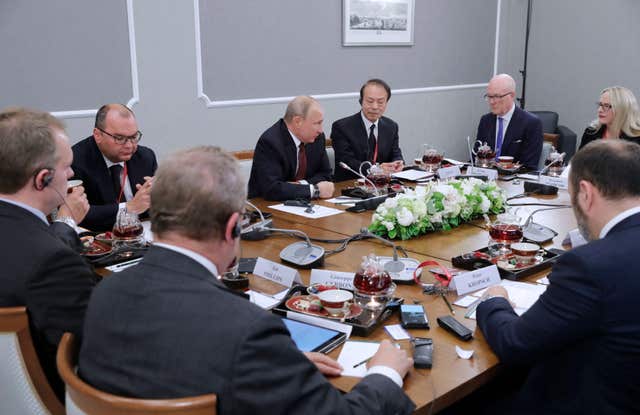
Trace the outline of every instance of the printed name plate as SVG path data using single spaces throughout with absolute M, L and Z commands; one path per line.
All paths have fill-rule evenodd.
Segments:
M 496 265 L 493 265 L 479 269 L 459 274 L 453 277 L 453 282 L 457 291 L 458 295 L 462 295 L 494 285 L 499 284 L 501 280 L 498 269 Z
M 445 179 L 455 177 L 459 175 L 461 175 L 460 167 L 458 166 L 450 166 L 452 167 L 448 167 L 437 169 L 437 173 L 440 179 Z
M 297 270 L 269 260 L 261 257 L 258 257 L 253 273 L 253 274 L 272 281 L 287 287 L 291 287 L 295 283 L 302 284 L 300 276 Z
M 466 175 L 474 175 L 487 176 L 489 180 L 497 180 L 498 176 L 498 174 L 497 170 L 486 168 L 477 167 L 473 166 L 469 166 L 466 171 Z
M 334 271 L 329 270 L 311 269 L 310 284 L 317 284 L 315 283 L 324 284 L 331 284 L 335 285 L 339 288 L 349 290 L 354 290 L 353 281 L 355 275 L 354 273 Z

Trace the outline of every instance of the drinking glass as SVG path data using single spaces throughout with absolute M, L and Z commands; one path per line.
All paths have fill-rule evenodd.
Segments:
M 440 168 L 442 161 L 444 157 L 444 152 L 439 151 L 434 147 L 428 144 L 424 144 L 423 149 L 422 162 L 423 160 L 425 170 L 429 172 L 434 172 Z
M 142 247 L 144 244 L 143 231 L 143 227 L 136 213 L 130 212 L 125 208 L 119 210 L 112 232 L 113 236 L 113 243 L 112 243 L 114 251 L 119 248 Z

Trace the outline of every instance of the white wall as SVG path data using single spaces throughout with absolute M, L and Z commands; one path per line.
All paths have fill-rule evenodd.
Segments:
M 160 158 L 177 149 L 205 144 L 214 144 L 230 150 L 253 148 L 259 135 L 284 114 L 285 104 L 248 105 L 220 108 L 207 108 L 202 100 L 197 99 L 195 34 L 193 1 L 133 0 L 140 100 L 133 108 L 137 116 L 140 129 L 144 132 L 143 144 L 152 147 Z M 466 158 L 466 135 L 474 136 L 478 120 L 486 110 L 486 103 L 482 100 L 483 87 L 469 89 L 396 95 L 391 98 L 386 115 L 399 122 L 401 145 L 407 161 L 411 160 L 422 143 L 433 143 L 442 148 L 452 158 Z M 356 112 L 359 108 L 356 97 L 321 100 L 325 110 L 325 132 L 328 136 L 333 121 Z M 68 131 L 73 140 L 77 141 L 89 135 L 93 125 L 93 118 L 67 118 Z M 356 92 L 360 85 L 354 85 L 353 90 L 344 92 Z

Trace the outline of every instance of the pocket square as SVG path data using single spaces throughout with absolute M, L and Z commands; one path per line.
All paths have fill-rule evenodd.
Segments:
M 513 142 L 515 143 L 520 143 L 524 140 L 520 139 L 515 141 Z

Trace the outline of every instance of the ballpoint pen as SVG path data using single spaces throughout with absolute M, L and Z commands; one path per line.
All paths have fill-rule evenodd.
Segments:
M 360 362 L 356 363 L 353 367 L 354 368 L 356 368 L 366 363 L 372 359 L 370 358 L 374 357 L 372 356 L 368 358 L 363 360 Z
M 452 306 L 448 300 L 446 296 L 443 291 L 443 293 L 441 293 L 441 296 L 451 313 L 455 315 L 455 311 L 452 307 Z

